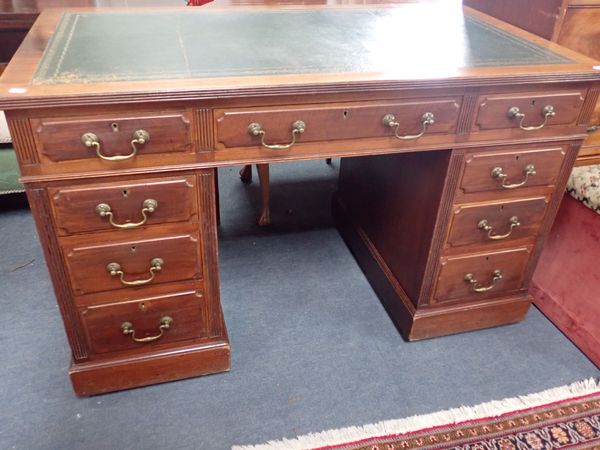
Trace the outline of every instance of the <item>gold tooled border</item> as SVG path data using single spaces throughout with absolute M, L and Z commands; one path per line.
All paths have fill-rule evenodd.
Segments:
M 193 78 L 207 78 L 223 76 L 261 76 L 275 74 L 279 75 L 305 73 L 319 73 L 325 71 L 334 71 L 343 72 L 357 67 L 325 67 L 321 65 L 301 65 L 301 71 L 297 65 L 292 67 L 281 66 L 219 70 L 217 67 L 209 70 L 192 70 L 185 44 L 179 29 L 175 30 L 186 69 L 186 71 L 176 71 L 165 68 L 135 75 L 129 74 L 107 74 L 91 75 L 83 78 L 78 73 L 61 73 L 61 68 L 75 36 L 77 26 L 80 18 L 85 18 L 89 14 L 75 13 L 65 13 L 59 22 L 56 31 L 50 40 L 48 44 L 32 80 L 34 84 L 94 83 L 124 81 L 142 81 L 147 80 Z M 519 59 L 512 61 L 481 57 L 478 62 L 471 62 L 470 67 L 507 66 L 517 65 L 560 64 L 573 62 L 568 58 L 546 49 L 503 30 L 478 18 L 465 14 L 464 18 L 466 22 L 487 31 L 528 51 L 539 57 L 537 61 Z M 160 14 L 153 12 L 136 13 L 126 12 L 102 12 L 101 14 Z M 281 11 L 263 11 L 262 14 L 277 14 Z M 230 14 L 229 12 L 211 11 L 210 14 Z M 56 67 L 51 74 L 51 65 L 56 60 Z M 284 13 L 303 13 L 303 11 L 292 10 Z M 328 10 L 333 13 L 339 10 Z M 190 13 L 177 13 L 186 14 L 186 18 Z

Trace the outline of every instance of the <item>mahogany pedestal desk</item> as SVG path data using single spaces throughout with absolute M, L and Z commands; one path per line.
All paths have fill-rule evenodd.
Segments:
M 467 8 L 411 4 L 398 6 L 201 8 L 197 10 L 47 10 L 41 15 L 0 80 L 0 109 L 5 109 L 72 353 L 71 378 L 76 394 L 87 395 L 228 370 L 230 349 L 220 303 L 215 210 L 214 169 L 221 166 L 342 157 L 338 193 L 332 203 L 338 227 L 392 318 L 407 339 L 414 340 L 521 321 L 531 304 L 527 287 L 600 92 L 600 74 L 591 60 Z

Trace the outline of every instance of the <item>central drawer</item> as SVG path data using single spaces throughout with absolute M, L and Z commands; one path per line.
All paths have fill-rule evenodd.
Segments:
M 462 100 L 461 96 L 420 100 L 408 100 L 395 102 L 323 105 L 308 105 L 304 106 L 231 109 L 215 110 L 217 126 L 217 141 L 224 147 L 261 146 L 261 137 L 266 146 L 288 144 L 294 139 L 297 143 L 376 137 L 394 137 L 395 133 L 409 140 L 416 140 L 418 135 L 426 136 L 430 134 L 445 133 L 454 133 Z M 303 132 L 293 134 L 294 127 L 299 120 L 304 124 Z M 251 125 L 257 130 L 262 130 L 264 135 L 252 133 Z
M 125 232 L 96 233 L 92 239 L 84 235 L 62 239 L 64 253 L 74 292 L 78 295 L 178 281 L 202 279 L 202 272 L 200 240 L 197 231 L 158 230 L 154 232 L 140 231 L 136 238 L 124 237 Z
M 91 349 L 96 353 L 101 353 L 146 347 L 156 344 L 161 344 L 207 336 L 206 315 L 204 311 L 205 307 L 202 292 L 198 291 L 190 291 L 164 296 L 143 298 L 133 301 L 94 306 L 79 310 Z

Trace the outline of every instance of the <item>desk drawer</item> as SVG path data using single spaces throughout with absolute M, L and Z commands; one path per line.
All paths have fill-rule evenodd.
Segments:
M 190 118 L 188 113 L 173 112 L 175 113 L 152 114 L 116 115 L 32 119 L 32 126 L 35 131 L 42 160 L 53 162 L 87 159 L 107 160 L 114 163 L 130 160 L 134 161 L 146 155 L 161 153 L 180 153 L 193 152 L 190 128 Z
M 502 242 L 509 244 L 514 241 L 526 239 L 529 243 L 534 241 L 546 210 L 548 200 L 544 197 L 532 199 L 505 201 L 491 203 L 458 205 L 454 207 L 453 216 L 447 243 L 448 247 L 457 247 L 471 245 L 483 245 Z
M 135 228 L 163 223 L 180 222 L 191 222 L 197 220 L 196 180 L 194 176 L 158 179 L 149 179 L 137 182 L 119 182 L 60 188 L 53 188 L 49 190 L 53 203 L 56 224 L 61 234 L 128 228 L 133 232 Z
M 467 155 L 465 159 L 465 166 L 461 183 L 461 189 L 465 194 L 486 191 L 506 191 L 525 188 L 533 186 L 551 186 L 555 184 L 566 153 L 561 147 L 543 149 L 518 149 L 506 151 L 473 153 Z
M 104 233 L 96 235 L 91 239 L 85 235 L 63 238 L 63 248 L 72 284 L 73 290 L 79 295 L 112 290 L 202 278 L 202 272 L 199 237 L 196 231 L 160 234 L 138 231 L 143 237 L 123 239 L 123 232 L 119 233 L 119 238 Z
M 201 291 L 191 291 L 165 296 L 146 298 L 127 302 L 87 307 L 80 311 L 91 350 L 96 353 L 102 353 L 146 347 L 190 339 L 203 337 L 207 335 L 206 315 L 204 311 L 204 300 Z
M 570 91 L 567 92 L 508 94 L 491 95 L 480 97 L 479 102 L 479 109 L 475 124 L 477 130 L 484 130 L 522 127 L 525 131 L 533 133 L 539 129 L 556 125 L 575 125 L 579 116 L 585 97 L 585 93 L 580 91 Z
M 375 137 L 393 137 L 396 131 L 399 136 L 412 135 L 416 141 L 422 131 L 424 136 L 439 133 L 454 133 L 461 103 L 461 97 L 453 97 L 416 101 L 405 101 L 378 103 L 342 104 L 327 106 L 319 105 L 221 110 L 214 112 L 217 119 L 217 140 L 222 147 L 260 146 L 263 137 L 266 145 L 279 144 L 289 144 L 293 138 L 294 125 L 300 120 L 304 125 L 302 133 L 296 133 L 295 139 L 298 143 Z M 424 124 L 426 113 L 431 113 L 432 123 Z M 256 124 L 260 127 L 251 129 L 250 124 Z M 391 119 L 384 123 L 385 116 Z M 393 122 L 398 122 L 397 130 Z M 258 134 L 252 134 L 254 129 Z
M 442 258 L 441 263 L 441 268 L 436 289 L 435 302 L 439 303 L 461 299 L 469 301 L 473 301 L 506 295 L 519 291 L 524 283 L 523 274 L 531 253 L 529 248 L 519 248 L 492 253 Z

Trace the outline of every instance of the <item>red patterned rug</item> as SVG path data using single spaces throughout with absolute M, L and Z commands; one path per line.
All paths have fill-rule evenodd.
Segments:
M 594 379 L 521 397 L 492 402 L 468 408 L 464 407 L 422 416 L 383 422 L 377 424 L 334 430 L 253 446 L 234 446 L 234 450 L 407 450 L 417 449 L 498 450 L 600 449 L 600 386 Z

